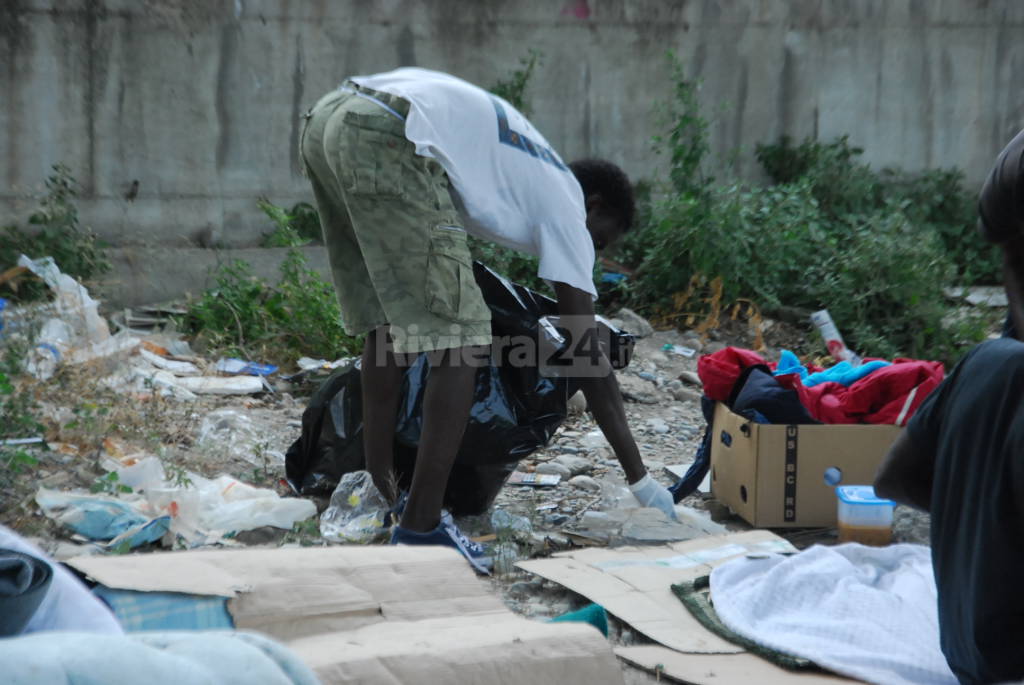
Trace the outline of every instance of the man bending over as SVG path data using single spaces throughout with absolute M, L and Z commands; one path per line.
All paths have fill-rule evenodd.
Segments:
M 388 73 L 353 77 L 315 104 L 302 133 L 301 152 L 315 195 L 337 294 L 348 334 L 367 334 L 362 361 L 364 446 L 367 468 L 379 490 L 394 503 L 401 498 L 393 486 L 393 444 L 403 371 L 395 355 L 429 352 L 430 371 L 424 397 L 422 431 L 410 490 L 391 542 L 407 544 L 441 544 L 457 547 L 478 571 L 486 572 L 490 564 L 482 547 L 465 538 L 442 508 L 446 485 L 468 418 L 478 360 L 491 342 L 490 313 L 474 280 L 466 233 L 539 257 L 539 275 L 553 284 L 562 321 L 576 341 L 595 328 L 593 270 L 596 249 L 603 249 L 629 228 L 635 211 L 631 187 L 623 171 L 610 163 L 592 160 L 566 165 L 529 121 L 507 102 L 451 75 L 417 68 L 403 68 Z M 602 353 L 581 382 L 589 407 L 616 454 L 634 493 L 643 506 L 656 506 L 674 517 L 672 495 L 648 475 L 628 426 L 615 375 Z

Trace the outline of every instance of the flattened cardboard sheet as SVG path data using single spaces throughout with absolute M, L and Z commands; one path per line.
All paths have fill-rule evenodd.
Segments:
M 768 531 L 755 530 L 651 547 L 592 548 L 555 554 L 552 558 L 518 562 L 518 567 L 558 583 L 600 605 L 639 632 L 665 646 L 683 653 L 706 654 L 736 654 L 745 651 L 707 630 L 697 621 L 671 591 L 671 585 L 709 574 L 713 567 L 739 555 L 754 553 L 797 551 L 790 543 Z
M 68 564 L 109 587 L 146 591 L 166 591 L 229 597 L 228 608 L 238 628 L 259 630 L 289 645 L 326 683 L 393 684 L 397 682 L 562 685 L 623 684 L 622 669 L 604 636 L 589 624 L 543 623 L 512 615 L 485 579 L 478 578 L 457 551 L 445 547 L 356 546 L 190 551 L 107 557 L 75 557 Z
M 294 641 L 288 645 L 326 683 L 457 683 L 461 685 L 528 685 L 573 683 L 581 685 L 623 685 L 622 670 L 604 636 L 591 625 L 580 623 L 546 623 L 529 620 L 506 611 L 486 618 L 450 616 L 414 622 L 383 622 L 354 631 L 313 636 Z M 568 626 L 567 630 L 552 630 L 556 626 Z
M 632 665 L 678 682 L 693 685 L 732 685 L 740 683 L 748 683 L 762 685 L 835 685 L 858 682 L 831 674 L 795 672 L 783 669 L 757 656 L 747 653 L 726 655 L 722 654 L 684 654 L 657 645 L 647 646 L 619 647 L 615 649 L 615 654 Z

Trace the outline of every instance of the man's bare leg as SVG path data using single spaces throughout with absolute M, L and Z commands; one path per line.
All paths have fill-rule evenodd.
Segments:
M 381 326 L 367 334 L 362 359 L 363 441 L 366 468 L 378 489 L 390 503 L 394 503 L 398 495 L 394 472 L 394 442 L 403 371 L 390 347 L 388 336 L 388 326 Z
M 428 532 L 438 526 L 448 479 L 464 433 L 473 399 L 473 391 L 477 365 L 466 361 L 486 353 L 486 347 L 463 347 L 433 355 L 423 403 L 423 424 L 410 493 L 400 525 L 405 529 L 417 532 Z

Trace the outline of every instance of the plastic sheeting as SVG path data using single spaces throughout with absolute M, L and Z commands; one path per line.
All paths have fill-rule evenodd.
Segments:
M 576 380 L 545 375 L 536 364 L 522 364 L 523 347 L 512 344 L 495 344 L 490 365 L 478 369 L 469 421 L 447 486 L 445 505 L 455 516 L 480 513 L 488 507 L 517 462 L 545 444 L 565 418 L 567 400 L 579 389 Z M 361 385 L 360 364 L 357 360 L 338 369 L 316 392 L 304 414 L 302 436 L 287 450 L 286 475 L 292 486 L 304 496 L 329 496 L 343 474 L 363 469 Z M 492 335 L 500 341 L 546 341 L 558 348 L 558 333 L 551 319 L 557 316 L 557 302 L 507 280 L 481 264 L 474 263 L 474 274 L 492 314 Z M 409 488 L 421 429 L 423 395 L 430 366 L 423 354 L 405 372 L 395 442 L 395 464 L 400 487 Z M 614 368 L 624 368 L 631 358 L 634 337 L 599 319 L 602 346 Z

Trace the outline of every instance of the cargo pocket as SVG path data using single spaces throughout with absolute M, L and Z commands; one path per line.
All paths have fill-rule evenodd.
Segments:
M 431 230 L 426 279 L 426 299 L 428 311 L 447 320 L 459 322 L 479 322 L 489 319 L 489 313 L 475 280 L 465 230 L 455 226 L 437 225 Z
M 412 154 L 410 142 L 406 139 L 402 128 L 378 116 L 369 116 L 355 112 L 346 112 L 345 116 L 349 137 L 347 166 L 350 176 L 347 190 L 352 194 L 395 198 L 405 196 L 403 178 L 405 165 L 404 156 Z

